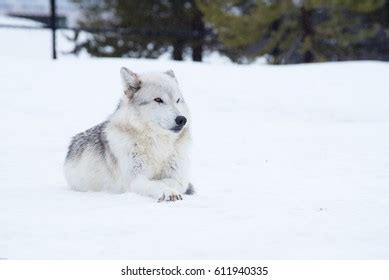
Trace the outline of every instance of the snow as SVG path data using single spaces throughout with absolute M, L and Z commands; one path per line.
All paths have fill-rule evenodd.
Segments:
M 10 25 L 15 26 L 34 27 L 43 27 L 43 24 L 33 20 L 15 17 L 12 17 L 0 14 L 0 25 Z
M 7 38 L 2 40 L 0 46 L 0 60 L 4 57 L 16 57 L 19 59 L 43 59 L 47 60 L 51 58 L 52 54 L 52 36 L 50 31 L 46 29 L 33 29 L 29 30 L 21 29 L 10 29 L 0 28 L 0 38 Z M 71 31 L 58 30 L 57 35 L 57 52 L 59 57 L 67 57 L 69 52 L 73 50 L 74 44 L 66 38 L 66 36 L 72 38 L 75 34 Z M 79 55 L 84 57 L 89 56 L 83 52 Z
M 287 66 L 182 63 L 162 60 L 108 59 L 95 59 L 64 57 L 55 62 L 49 60 L 49 33 L 44 31 L 0 30 L 0 37 L 11 36 L 0 45 L 0 129 L 2 137 L 0 144 L 0 258 L 18 259 L 389 259 L 389 97 L 387 88 L 389 64 L 376 62 L 358 62 Z M 69 190 L 63 177 L 62 165 L 71 136 L 104 120 L 114 109 L 121 93 L 119 70 L 122 65 L 139 72 L 174 69 L 192 111 L 194 139 L 192 157 L 193 182 L 198 193 L 176 203 L 157 203 L 153 200 L 133 194 L 81 193 Z

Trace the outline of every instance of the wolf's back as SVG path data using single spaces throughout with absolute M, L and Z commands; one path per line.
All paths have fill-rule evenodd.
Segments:
M 106 148 L 107 142 L 104 130 L 108 122 L 104 122 L 91 128 L 74 136 L 69 146 L 68 151 L 66 158 L 66 161 L 73 160 L 78 158 L 82 155 L 85 150 L 90 149 L 95 151 L 98 155 L 104 156 Z

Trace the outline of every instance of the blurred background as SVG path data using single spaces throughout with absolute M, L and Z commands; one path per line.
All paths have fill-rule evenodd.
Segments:
M 209 61 L 213 56 L 241 64 L 257 62 L 266 62 L 270 64 L 288 64 L 333 61 L 362 60 L 389 60 L 389 0 L 254 0 L 54 0 L 0 0 L 0 28 L 9 30 L 26 29 L 36 31 L 47 29 L 54 31 L 57 37 L 51 46 L 58 48 L 53 55 L 105 57 L 158 58 L 178 60 Z M 13 40 L 9 36 L 2 40 Z M 43 37 L 41 44 L 47 44 Z M 53 50 L 49 50 L 49 58 Z

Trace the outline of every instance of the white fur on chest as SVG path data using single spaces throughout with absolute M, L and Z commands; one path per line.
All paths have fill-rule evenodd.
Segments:
M 159 137 L 158 139 L 148 138 L 138 139 L 134 142 L 133 147 L 131 154 L 132 164 L 136 169 L 137 165 L 142 164 L 142 173 L 147 177 L 151 179 L 161 179 L 168 175 L 170 169 L 174 168 L 176 156 L 175 146 L 172 140 L 167 137 Z
M 137 132 L 136 133 L 130 129 L 124 129 L 121 127 L 115 127 L 113 128 L 108 128 L 107 131 L 108 140 L 114 154 L 118 159 L 117 164 L 121 173 L 127 173 L 131 177 L 141 174 L 150 179 L 160 179 L 168 175 L 169 171 L 174 167 L 177 156 L 177 153 L 174 140 L 170 137 L 166 136 L 153 137 Z

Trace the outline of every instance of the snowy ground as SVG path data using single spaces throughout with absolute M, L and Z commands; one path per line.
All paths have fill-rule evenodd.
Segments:
M 21 40 L 17 34 L 24 34 L 25 45 L 0 44 L 0 137 L 0 258 L 17 259 L 385 259 L 389 258 L 389 98 L 388 86 L 389 64 L 368 62 L 275 67 L 262 65 L 244 66 L 214 64 L 176 63 L 167 61 L 63 58 L 55 63 L 47 59 L 43 50 L 46 46 L 41 37 L 0 29 L 0 37 L 11 34 Z M 114 108 L 121 93 L 119 71 L 122 65 L 139 72 L 175 69 L 187 101 L 191 107 L 194 121 L 193 178 L 198 194 L 175 203 L 160 203 L 133 194 L 81 193 L 68 190 L 62 172 L 62 164 L 71 136 L 102 121 Z M 25 48 L 23 56 L 18 56 L 21 48 Z

